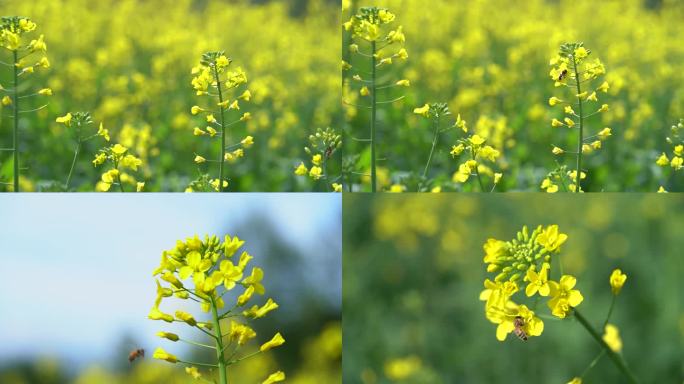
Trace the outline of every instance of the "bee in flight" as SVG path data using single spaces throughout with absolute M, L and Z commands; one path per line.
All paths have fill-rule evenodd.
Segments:
M 515 327 L 513 331 L 516 336 L 520 339 L 526 342 L 528 338 L 527 335 L 523 329 L 525 322 L 523 318 L 517 315 L 514 321 L 514 327 Z
M 145 353 L 145 350 L 141 348 L 140 349 L 136 349 L 130 352 L 129 356 L 128 357 L 129 363 L 131 363 L 138 358 L 143 358 Z
M 557 81 L 561 81 L 567 76 L 568 70 L 566 69 L 564 69 L 560 74 L 558 77 Z

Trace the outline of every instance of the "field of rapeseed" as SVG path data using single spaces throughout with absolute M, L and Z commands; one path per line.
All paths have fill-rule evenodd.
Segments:
M 680 191 L 684 189 L 682 139 L 674 129 L 684 114 L 684 50 L 682 46 L 684 3 L 672 0 L 579 1 L 561 0 L 532 0 L 514 3 L 500 0 L 446 1 L 390 0 L 367 1 L 343 0 L 343 46 L 345 129 L 348 134 L 344 152 L 351 188 L 356 191 L 561 191 Z
M 294 173 L 300 163 L 313 160 L 305 150 L 318 129 L 340 130 L 339 3 L 324 0 L 255 2 L 234 0 L 188 0 L 174 1 L 108 0 L 95 2 L 78 0 L 15 1 L 0 1 L 0 14 L 20 16 L 15 20 L 3 20 L 0 77 L 2 108 L 0 131 L 0 173 L 1 191 L 14 190 L 15 181 L 21 191 L 106 191 L 199 191 L 210 190 L 243 191 L 302 191 L 338 189 L 331 184 L 339 183 L 340 155 L 332 152 L 305 178 Z M 214 75 L 221 79 L 217 88 Z
M 514 194 L 481 196 L 413 195 L 387 195 L 373 200 L 357 194 L 344 199 L 343 302 L 344 382 L 371 384 L 394 383 L 646 383 L 682 381 L 681 360 L 684 335 L 684 309 L 681 302 L 682 280 L 681 248 L 684 244 L 679 228 L 684 215 L 681 198 L 652 194 L 590 195 L 580 198 L 569 195 Z

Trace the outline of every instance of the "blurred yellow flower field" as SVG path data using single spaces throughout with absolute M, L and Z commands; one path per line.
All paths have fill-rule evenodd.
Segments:
M 403 94 L 403 99 L 371 109 L 369 91 L 358 80 L 368 80 L 370 47 L 354 29 L 343 33 L 344 89 L 346 129 L 350 136 L 344 148 L 353 190 L 416 191 L 492 191 L 512 191 L 573 191 L 578 177 L 583 191 L 677 191 L 683 190 L 681 140 L 671 128 L 684 116 L 684 55 L 683 2 L 673 0 L 577 1 L 532 0 L 514 3 L 501 0 L 456 1 L 432 0 L 428 7 L 420 0 L 343 0 L 343 22 L 373 5 L 393 14 L 392 30 L 401 32 L 408 58 L 377 67 L 386 83 L 402 79 L 402 90 L 378 89 L 378 99 L 387 100 Z M 473 162 L 459 144 L 463 126 L 456 123 L 456 118 L 498 152 L 493 169 L 490 163 Z M 427 108 L 445 102 L 455 118 L 441 120 L 441 129 L 436 130 Z M 378 41 L 392 40 L 384 29 Z M 374 154 L 367 140 L 373 130 Z M 480 183 L 468 181 L 470 176 L 485 179 Z M 376 185 L 371 185 L 370 174 L 376 172 Z M 494 184 L 495 173 L 502 174 Z
M 333 1 L 313 0 L 306 2 L 271 1 L 263 4 L 234 0 L 197 1 L 191 0 L 108 0 L 95 2 L 82 0 L 8 1 L 0 3 L 1 14 L 28 17 L 37 27 L 23 38 L 27 44 L 33 39 L 45 45 L 50 68 L 39 68 L 20 79 L 19 93 L 48 88 L 36 97 L 20 98 L 20 111 L 41 108 L 31 113 L 20 113 L 18 120 L 20 190 L 64 190 L 72 159 L 76 159 L 68 189 L 82 191 L 104 190 L 113 183 L 124 185 L 126 191 L 218 190 L 219 167 L 216 162 L 221 152 L 220 136 L 210 133 L 221 122 L 218 112 L 214 114 L 215 122 L 192 106 L 226 110 L 226 125 L 239 118 L 239 124 L 231 126 L 224 156 L 223 183 L 226 191 L 294 191 L 327 190 L 340 172 L 339 154 L 327 161 L 329 178 L 311 180 L 295 176 L 296 165 L 308 158 L 301 150 L 318 128 L 340 129 L 339 84 L 339 5 Z M 192 71 L 203 53 L 222 51 L 231 62 L 228 71 L 245 71 L 247 83 L 236 92 L 227 92 L 228 103 L 219 106 L 196 95 L 198 84 Z M 99 150 L 118 143 L 140 162 L 138 169 L 120 168 L 122 183 L 109 165 L 94 168 Z M 101 136 L 81 143 L 79 156 L 73 156 L 80 139 L 66 117 L 80 111 L 89 112 L 93 123 L 84 127 L 82 138 L 101 132 Z M 13 148 L 12 105 L 3 105 L 0 139 L 0 148 Z M 13 190 L 13 153 L 3 150 L 0 154 L 0 180 L 3 190 Z M 12 83 L 11 51 L 3 50 L 0 83 L 10 104 Z M 105 141 L 103 128 L 111 140 Z M 198 161 L 197 155 L 209 161 Z

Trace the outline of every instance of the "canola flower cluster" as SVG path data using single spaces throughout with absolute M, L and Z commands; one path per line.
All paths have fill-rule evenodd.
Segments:
M 309 146 L 303 148 L 307 155 L 311 156 L 311 165 L 309 169 L 302 161 L 294 171 L 295 175 L 300 176 L 307 176 L 315 181 L 323 179 L 327 191 L 342 192 L 341 175 L 335 177 L 331 177 L 328 172 L 328 165 L 332 158 L 342 148 L 342 136 L 333 129 L 329 127 L 325 129 L 317 128 L 316 132 L 308 137 L 309 142 Z
M 498 172 L 494 172 L 491 167 L 486 165 L 485 162 L 495 163 L 502 153 L 490 145 L 486 144 L 487 139 L 477 134 L 469 132 L 466 121 L 462 119 L 459 113 L 454 126 L 464 132 L 468 136 L 458 139 L 457 144 L 452 146 L 450 153 L 453 157 L 459 156 L 463 153 L 466 153 L 468 159 L 460 164 L 457 171 L 453 174 L 452 179 L 454 182 L 463 183 L 467 182 L 470 177 L 475 175 L 477 179 L 482 192 L 486 192 L 481 175 L 489 175 L 492 179 L 492 186 L 490 192 L 494 190 L 504 174 Z
M 480 300 L 485 301 L 485 313 L 488 320 L 497 325 L 496 336 L 498 340 L 504 341 L 507 335 L 515 330 L 522 330 L 527 337 L 540 336 L 544 329 L 544 323 L 527 305 L 515 303 L 512 299 L 524 284 L 524 292 L 526 297 L 540 296 L 548 299 L 547 304 L 553 315 L 562 319 L 569 315 L 573 308 L 581 304 L 584 299 L 579 290 L 574 289 L 577 282 L 573 275 L 563 275 L 557 280 L 550 279 L 552 258 L 559 253 L 568 236 L 560 232 L 557 224 L 546 227 L 538 226 L 531 233 L 525 225 L 513 240 L 506 241 L 490 238 L 484 245 L 485 254 L 484 259 L 488 272 L 496 274 L 494 280 L 486 279 L 484 283 L 485 288 L 480 295 Z
M 261 319 L 279 306 L 271 297 L 262 305 L 247 306 L 254 294 L 265 295 L 265 288 L 263 284 L 264 273 L 260 267 L 252 267 L 250 275 L 246 273 L 247 266 L 253 257 L 246 251 L 241 252 L 239 257 L 235 256 L 245 241 L 227 235 L 222 242 L 217 236 L 206 236 L 202 240 L 196 235 L 183 241 L 178 241 L 173 249 L 163 252 L 159 266 L 152 274 L 157 277 L 157 294 L 155 303 L 148 316 L 151 320 L 158 320 L 170 323 L 177 322 L 184 323 L 193 329 L 200 331 L 212 339 L 214 345 L 208 345 L 185 339 L 176 334 L 163 331 L 159 332 L 158 336 L 173 342 L 184 341 L 196 345 L 214 349 L 216 353 L 217 364 L 194 363 L 183 360 L 161 348 L 155 349 L 153 357 L 172 363 L 183 363 L 187 365 L 186 372 L 196 379 L 202 376 L 197 365 L 212 367 L 218 369 L 221 384 L 227 384 L 227 368 L 243 360 L 284 344 L 285 340 L 279 332 L 259 347 L 259 351 L 238 357 L 238 352 L 257 336 L 256 332 L 248 325 L 247 321 Z M 164 312 L 160 307 L 164 299 L 170 297 L 197 302 L 202 311 L 211 313 L 211 320 L 202 322 L 193 314 L 180 310 L 172 314 Z M 267 377 L 262 383 L 269 384 L 285 380 L 285 375 L 281 370 Z M 226 311 L 225 294 L 234 292 L 238 289 L 243 289 Z M 229 329 L 225 331 L 227 323 L 230 319 Z M 162 285 L 160 279 L 169 285 Z M 232 353 L 227 353 L 230 346 Z
M 680 119 L 677 125 L 672 125 L 670 131 L 671 135 L 665 139 L 670 147 L 670 156 L 664 152 L 659 156 L 655 162 L 659 166 L 665 168 L 670 167 L 674 171 L 678 171 L 684 168 L 684 119 Z M 661 193 L 667 192 L 667 190 L 661 185 L 657 191 Z
M 552 277 L 552 263 L 558 259 L 558 266 L 562 265 L 559 260 L 561 249 L 568 239 L 568 235 L 559 231 L 558 225 L 553 224 L 545 227 L 540 225 L 530 232 L 526 225 L 519 231 L 514 239 L 507 241 L 489 238 L 483 246 L 485 252 L 484 261 L 488 273 L 495 273 L 493 280 L 486 279 L 479 299 L 485 302 L 485 317 L 496 326 L 496 339 L 503 342 L 511 332 L 524 341 L 539 336 L 544 332 L 544 321 L 535 313 L 538 300 L 544 298 L 552 316 L 562 319 L 572 316 L 589 332 L 602 347 L 601 354 L 590 364 L 585 373 L 606 353 L 631 383 L 638 382 L 620 354 L 623 346 L 618 327 L 609 322 L 616 300 L 628 277 L 619 269 L 614 269 L 609 278 L 612 295 L 612 301 L 603 325 L 603 336 L 601 336 L 576 308 L 585 300 L 577 286 L 576 276 L 561 273 L 557 280 Z M 514 300 L 516 294 L 522 291 L 525 297 L 537 299 L 531 308 Z M 582 376 L 571 379 L 570 383 L 581 383 Z
M 612 129 L 606 126 L 594 135 L 587 135 L 587 119 L 593 116 L 609 110 L 609 105 L 604 103 L 597 107 L 600 103 L 596 92 L 607 93 L 610 87 L 608 81 L 603 81 L 597 88 L 591 88 L 591 81 L 598 79 L 606 73 L 604 65 L 598 57 L 592 61 L 588 59 L 592 51 L 585 48 L 583 43 L 566 43 L 561 46 L 558 55 L 551 59 L 550 64 L 552 68 L 549 73 L 555 87 L 567 87 L 574 96 L 566 100 L 553 96 L 547 101 L 552 108 L 557 105 L 562 106 L 565 116 L 562 121 L 554 117 L 551 121 L 551 127 L 577 128 L 577 144 L 575 152 L 553 145 L 552 154 L 559 156 L 566 154 L 576 155 L 576 167 L 574 172 L 560 173 L 557 169 L 548 175 L 542 182 L 541 188 L 550 193 L 558 191 L 558 181 L 571 192 L 582 192 L 581 183 L 586 176 L 582 167 L 582 157 L 602 148 L 602 143 L 612 135 Z M 566 176 L 570 178 L 567 183 L 563 180 Z
M 568 175 L 569 170 L 577 172 L 577 153 L 583 154 L 580 172 L 586 173 L 580 188 L 587 191 L 655 190 L 662 174 L 646 160 L 660 156 L 660 140 L 653 132 L 683 115 L 684 73 L 676 68 L 684 59 L 684 48 L 677 43 L 684 35 L 678 23 L 684 11 L 681 2 L 670 0 L 651 2 L 636 0 L 613 2 L 529 0 L 515 8 L 502 0 L 483 0 L 459 7 L 454 1 L 432 0 L 429 13 L 421 0 L 382 0 L 376 4 L 396 11 L 406 36 L 421 36 L 406 41 L 405 47 L 411 54 L 410 64 L 392 71 L 395 78 L 406 79 L 412 86 L 404 91 L 406 100 L 420 106 L 422 100 L 443 100 L 472 124 L 472 130 L 501 152 L 500 163 L 505 177 L 496 190 L 538 190 L 542 182 L 546 191 L 569 191 L 577 176 Z M 382 152 L 390 153 L 378 171 L 379 190 L 398 183 L 411 168 L 425 163 L 423 148 L 429 146 L 432 135 L 417 129 L 422 123 L 420 118 L 404 114 L 398 105 L 379 114 L 382 126 L 391 128 L 383 141 Z M 559 45 L 585 40 L 586 55 L 578 69 L 580 79 L 573 79 L 572 61 L 567 61 L 568 73 L 561 76 L 563 69 L 549 82 L 549 59 L 557 55 Z M 366 128 L 368 113 L 361 107 L 345 109 L 351 133 Z M 443 180 L 453 173 L 438 151 L 434 167 L 437 180 Z M 363 167 L 366 160 L 365 142 L 351 139 L 344 147 L 351 154 L 359 154 Z M 579 121 L 578 93 L 583 96 L 584 134 L 578 151 Z M 343 13 L 356 13 L 357 1 L 343 2 Z M 568 167 L 561 175 L 547 175 L 557 162 Z M 546 124 L 556 118 L 558 127 L 549 130 Z M 359 92 L 345 92 L 350 102 Z M 572 88 L 576 80 L 581 83 L 581 91 Z M 365 191 L 368 184 L 354 186 Z M 548 109 L 551 96 L 555 107 Z M 589 116 L 603 107 L 604 112 Z M 560 60 L 552 68 L 560 66 Z
M 12 154 L 13 181 L 11 183 L 1 182 L 11 186 L 11 190 L 16 192 L 20 191 L 20 155 L 23 151 L 20 147 L 19 119 L 21 114 L 40 111 L 48 105 L 44 104 L 40 107 L 32 109 L 28 108 L 22 110 L 23 99 L 38 97 L 42 98 L 52 96 L 53 92 L 51 88 L 43 88 L 37 91 L 26 91 L 26 87 L 19 82 L 34 73 L 36 69 L 46 69 L 50 67 L 50 62 L 46 56 L 47 48 L 43 33 L 36 38 L 30 37 L 37 28 L 37 24 L 27 17 L 13 16 L 0 18 L 0 46 L 11 53 L 11 63 L 0 62 L 3 66 L 12 68 L 12 83 L 9 89 L 0 84 L 0 94 L 4 94 L 0 100 L 2 108 L 10 108 L 12 112 L 11 118 L 13 123 L 11 148 L 3 148 L 0 152 L 8 151 Z
M 351 33 L 352 43 L 347 48 L 350 53 L 360 58 L 363 64 L 354 65 L 346 61 L 342 60 L 342 69 L 346 76 L 350 78 L 352 84 L 358 83 L 360 88 L 357 95 L 350 96 L 344 95 L 344 103 L 354 108 L 351 113 L 357 108 L 369 109 L 371 112 L 369 130 L 369 137 L 359 140 L 370 143 L 370 174 L 371 190 L 375 193 L 377 186 L 378 172 L 376 163 L 378 139 L 377 125 L 378 121 L 377 117 L 378 107 L 387 104 L 391 104 L 400 100 L 404 96 L 383 100 L 378 99 L 378 92 L 385 92 L 397 87 L 410 87 L 410 81 L 406 79 L 395 81 L 388 80 L 385 71 L 393 65 L 396 61 L 409 59 L 408 52 L 403 46 L 406 41 L 402 25 L 392 28 L 396 16 L 386 8 L 372 7 L 363 7 L 343 25 L 345 30 Z M 344 87 L 348 88 L 352 85 L 346 80 Z M 366 98 L 370 98 L 369 104 L 362 104 Z M 359 46 L 363 42 L 365 46 Z
M 192 69 L 193 78 L 192 85 L 198 96 L 208 96 L 211 103 L 215 102 L 215 106 L 207 106 L 203 107 L 196 105 L 191 108 L 191 115 L 204 115 L 207 125 L 205 130 L 195 126 L 192 135 L 218 139 L 220 149 L 217 162 L 219 166 L 218 177 L 209 182 L 215 191 L 222 191 L 229 185 L 228 180 L 224 178 L 224 170 L 225 162 L 233 163 L 244 156 L 245 149 L 250 148 L 254 143 L 253 137 L 248 135 L 238 143 L 228 143 L 231 139 L 230 128 L 240 122 L 245 122 L 251 119 L 251 112 L 240 113 L 240 101 L 249 102 L 252 96 L 250 90 L 246 89 L 238 96 L 231 100 L 229 96 L 230 91 L 234 92 L 247 83 L 247 76 L 244 70 L 238 66 L 235 70 L 227 70 L 233 61 L 224 55 L 223 51 L 205 52 L 199 64 Z M 200 164 L 210 161 L 204 157 L 196 154 L 194 159 L 195 163 Z M 226 113 L 236 111 L 240 115 L 231 121 L 226 119 Z M 197 186 L 197 179 L 186 189 L 186 193 L 194 191 L 193 186 Z M 214 108 L 218 106 L 218 113 Z
M 39 100 L 54 93 L 50 105 L 31 114 L 22 114 L 20 135 L 41 140 L 20 140 L 22 160 L 30 157 L 30 164 L 21 163 L 21 191 L 48 190 L 54 180 L 66 175 L 74 154 L 70 129 L 60 124 L 46 124 L 69 111 L 88 110 L 109 127 L 112 141 L 120 143 L 144 162 L 139 174 L 149 191 L 184 191 L 196 178 L 201 178 L 211 165 L 211 178 L 191 186 L 191 190 L 214 190 L 218 185 L 219 133 L 215 137 L 189 113 L 194 104 L 219 111 L 213 96 L 203 96 L 204 103 L 199 103 L 194 92 L 187 91 L 193 76 L 189 72 L 204 52 L 224 49 L 249 72 L 250 107 L 248 117 L 232 133 L 236 147 L 225 149 L 234 159 L 224 168 L 230 191 L 261 190 L 290 190 L 309 186 L 297 182 L 291 172 L 313 128 L 339 125 L 339 50 L 334 46 L 339 40 L 339 31 L 334 25 L 337 8 L 325 0 L 310 0 L 304 14 L 291 15 L 291 2 L 279 0 L 266 3 L 213 1 L 199 4 L 192 0 L 149 2 L 138 0 L 103 0 L 84 6 L 78 1 L 5 2 L 0 5 L 3 14 L 24 14 L 40 25 L 35 31 L 22 33 L 20 51 L 33 39 L 38 50 L 46 41 L 50 43 L 50 62 L 34 53 L 37 62 L 55 67 L 50 72 L 38 71 L 43 67 L 35 67 L 35 84 L 42 81 L 46 88 L 35 100 L 19 99 L 24 109 L 35 109 Z M 99 174 L 87 164 L 77 164 L 70 187 L 77 190 L 93 190 Z M 0 182 L 12 181 L 13 173 L 6 165 L 0 171 Z M 187 133 L 196 126 L 207 133 L 198 140 Z M 198 165 L 192 160 L 197 154 L 208 159 L 198 175 Z M 6 95 L 13 99 L 4 75 L 0 98 Z M 12 152 L 0 151 L 0 162 L 11 161 Z M 259 147 L 242 158 L 239 149 L 247 150 L 251 143 Z M 244 99 L 239 100 L 240 111 L 229 109 L 226 114 L 245 112 Z M 1 147 L 10 147 L 12 136 L 3 135 Z M 4 133 L 13 120 L 4 116 L 2 123 Z M 89 142 L 82 151 L 96 151 Z M 9 64 L 11 51 L 0 60 Z M 231 102 L 243 93 L 230 95 Z M 216 124 L 206 124 L 219 132 Z

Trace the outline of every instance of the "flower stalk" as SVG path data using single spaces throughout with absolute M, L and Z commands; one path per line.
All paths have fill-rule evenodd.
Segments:
M 211 301 L 211 305 L 215 335 L 216 350 L 219 374 L 219 384 L 228 384 L 227 375 L 227 368 L 225 359 L 224 355 L 223 336 L 221 329 L 220 318 L 219 320 L 217 305 L 216 307 L 216 302 L 212 296 Z
M 581 190 L 581 175 L 582 169 L 581 169 L 584 139 L 583 135 L 584 133 L 584 121 L 583 104 L 579 72 L 577 66 L 577 60 L 573 58 L 573 67 L 575 75 L 579 116 L 579 124 L 577 148 L 576 159 L 576 168 L 575 193 L 579 193 Z
M 13 50 L 13 88 L 12 92 L 13 98 L 13 166 L 13 192 L 19 192 L 19 153 L 18 130 L 19 119 L 18 116 L 18 69 L 18 55 L 17 50 Z
M 223 173 L 225 160 L 226 146 L 226 137 L 228 128 L 225 124 L 225 113 L 223 105 L 223 97 L 222 88 L 219 76 L 218 66 L 214 65 L 214 73 L 218 95 L 220 111 L 221 125 L 221 148 L 219 160 L 219 174 L 218 181 L 219 179 L 219 184 L 218 188 L 219 192 L 223 192 L 224 188 L 223 183 Z
M 574 315 L 578 321 L 605 351 L 616 366 L 630 383 L 634 384 L 638 384 L 639 382 L 627 365 L 621 355 L 620 355 L 613 351 L 610 347 L 600 335 L 581 313 L 576 308 L 572 310 Z
M 428 174 L 432 159 L 434 151 L 436 147 L 439 135 L 440 124 L 440 120 L 438 116 L 436 119 L 433 119 L 434 130 L 434 134 L 433 138 L 432 145 L 426 165 L 424 169 L 423 176 L 424 179 L 426 179 Z
M 65 186 L 65 189 L 68 191 L 70 184 L 73 172 L 74 169 L 81 149 L 82 143 L 80 136 L 77 141 L 77 143 L 70 169 L 68 174 Z
M 371 41 L 371 83 L 371 111 L 370 134 L 371 158 L 371 192 L 375 193 L 377 188 L 376 154 L 376 112 L 377 108 L 376 87 L 376 41 Z

